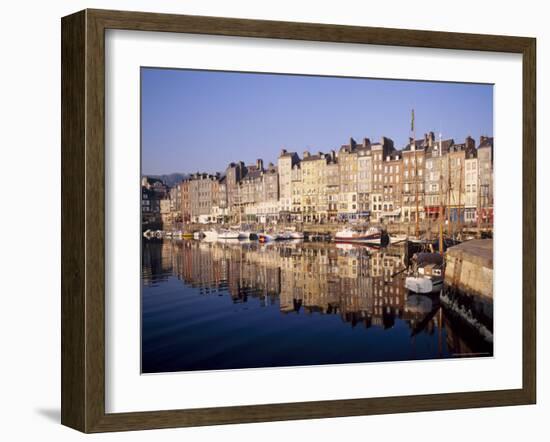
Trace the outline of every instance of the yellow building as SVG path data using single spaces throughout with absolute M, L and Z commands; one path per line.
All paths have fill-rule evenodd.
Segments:
M 341 220 L 352 220 L 357 218 L 358 208 L 358 159 L 357 144 L 352 137 L 349 144 L 341 147 L 338 154 L 338 158 L 340 181 L 340 187 L 338 211 L 338 218 Z
M 312 155 L 307 151 L 305 151 L 301 162 L 302 182 L 302 196 L 301 200 L 303 220 L 305 222 L 319 222 L 327 219 L 328 213 L 327 184 L 327 172 L 326 168 L 329 156 L 320 152 L 316 155 Z

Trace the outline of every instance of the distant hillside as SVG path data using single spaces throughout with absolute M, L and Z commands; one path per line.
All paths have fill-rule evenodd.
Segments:
M 189 174 L 177 173 L 171 173 L 173 174 L 155 175 L 144 175 L 153 178 L 159 179 L 169 186 L 172 187 L 183 180 L 189 176 Z

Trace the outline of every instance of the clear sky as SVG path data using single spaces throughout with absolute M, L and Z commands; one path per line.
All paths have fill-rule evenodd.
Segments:
M 247 165 L 262 157 L 265 163 L 275 162 L 282 148 L 302 154 L 304 150 L 327 152 L 349 142 L 350 136 L 360 143 L 366 136 L 374 143 L 384 136 L 394 139 L 396 149 L 406 146 L 410 132 L 411 108 L 415 110 L 416 139 L 421 138 L 425 132 L 433 131 L 461 143 L 467 135 L 473 136 L 477 143 L 480 135 L 493 136 L 493 85 L 285 75 L 238 73 L 148 68 L 142 68 L 142 173 L 147 174 L 206 172 L 224 171 L 229 162 L 243 160 Z

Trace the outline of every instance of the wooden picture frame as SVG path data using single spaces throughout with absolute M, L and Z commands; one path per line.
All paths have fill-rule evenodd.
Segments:
M 84 432 L 98 432 L 316 418 L 528 404 L 535 404 L 536 396 L 536 60 L 536 40 L 532 38 L 302 23 L 99 10 L 84 10 L 62 19 L 62 345 L 62 424 Z M 500 52 L 522 54 L 523 62 L 523 324 L 523 385 L 519 389 L 291 403 L 109 414 L 105 410 L 105 102 L 105 29 L 154 31 L 281 39 Z

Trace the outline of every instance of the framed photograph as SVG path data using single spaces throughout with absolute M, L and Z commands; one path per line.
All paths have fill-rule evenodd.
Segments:
M 536 401 L 536 221 L 535 38 L 98 10 L 87 10 L 62 18 L 62 423 L 83 433 L 529 404 Z

